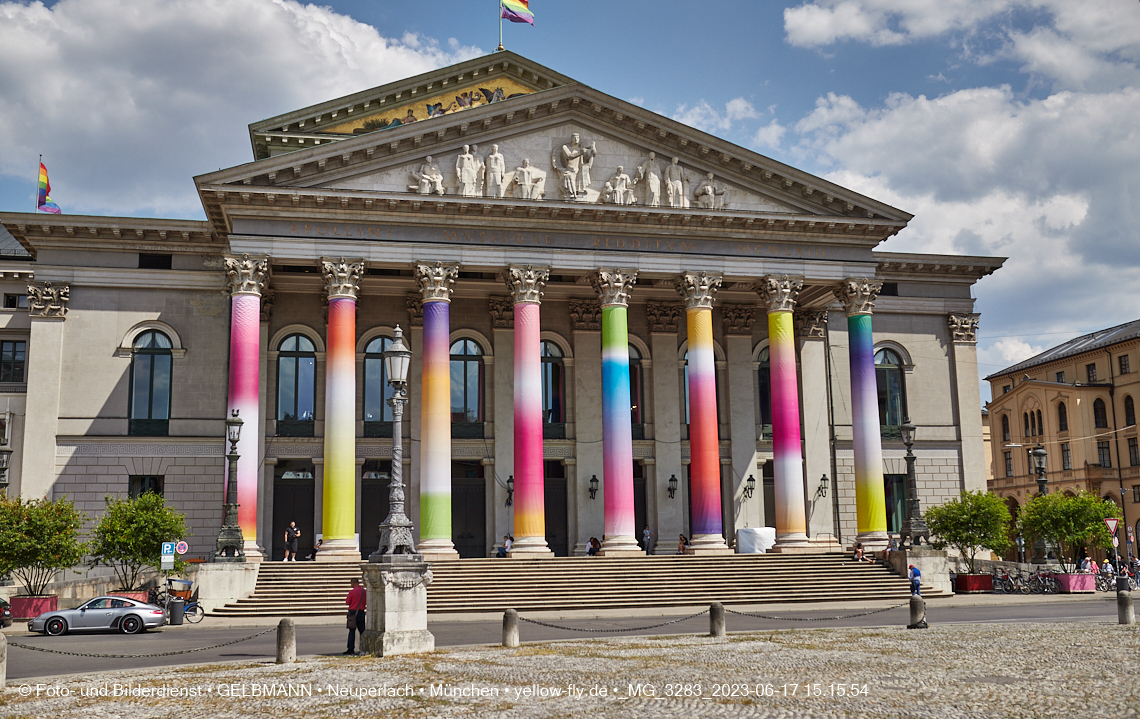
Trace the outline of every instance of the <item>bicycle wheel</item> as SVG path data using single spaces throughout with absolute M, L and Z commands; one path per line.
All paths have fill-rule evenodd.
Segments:
M 1032 594 L 1042 594 L 1044 591 L 1043 581 L 1041 577 L 1037 576 L 1033 576 L 1029 581 L 1029 589 Z
M 201 621 L 204 617 L 204 612 L 200 605 L 196 604 L 191 604 L 184 609 L 184 616 L 185 620 L 195 624 Z

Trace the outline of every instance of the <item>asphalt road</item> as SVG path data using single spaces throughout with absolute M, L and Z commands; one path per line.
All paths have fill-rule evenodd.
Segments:
M 275 658 L 275 626 L 212 626 L 209 616 L 200 624 L 168 627 L 133 636 L 114 634 L 71 634 L 61 637 L 7 633 L 9 643 L 7 675 L 9 683 L 26 678 L 50 679 L 62 675 L 198 663 L 238 661 L 259 661 Z M 1113 601 L 1046 601 L 986 606 L 928 606 L 927 620 L 932 623 L 1043 622 L 1116 621 L 1116 607 Z M 519 630 L 523 642 L 621 635 L 651 635 L 703 633 L 709 631 L 707 614 L 662 627 L 637 630 L 678 618 L 665 616 L 548 620 L 551 624 L 593 630 L 584 632 L 556 629 L 523 622 Z M 726 620 L 728 632 L 771 629 L 905 625 L 909 620 L 908 608 L 902 607 L 868 615 L 837 620 L 825 618 L 863 613 L 869 610 L 835 608 L 809 611 L 756 611 L 784 619 L 764 619 L 728 614 Z M 497 644 L 501 639 L 501 620 L 487 621 L 428 621 L 438 646 Z M 298 655 L 338 655 L 345 650 L 347 632 L 342 625 L 300 625 L 296 627 Z M 258 637 L 215 649 L 163 657 L 95 658 L 40 652 L 12 646 L 11 642 L 68 652 L 99 654 L 150 654 L 209 646 L 256 634 L 267 629 L 272 630 Z M 607 629 L 625 630 L 618 632 L 598 632 Z

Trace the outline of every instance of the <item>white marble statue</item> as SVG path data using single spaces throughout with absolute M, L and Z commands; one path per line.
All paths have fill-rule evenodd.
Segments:
M 660 206 L 662 171 L 661 163 L 657 161 L 654 152 L 650 152 L 648 158 L 638 167 L 637 174 L 633 182 L 635 187 L 640 186 L 644 205 L 650 207 L 656 207 Z
M 475 195 L 479 197 L 484 196 L 485 168 L 483 157 L 479 154 L 478 145 L 472 143 L 470 151 L 475 161 L 475 187 Z
M 695 196 L 698 207 L 706 209 L 724 209 L 726 188 L 715 181 L 713 173 L 709 172 L 706 177 L 698 185 L 695 191 Z
M 592 179 L 590 175 L 593 160 L 596 155 L 596 144 L 592 142 L 589 148 L 582 145 L 579 133 L 573 133 L 570 142 L 554 152 L 551 161 L 553 166 L 560 176 L 560 189 L 564 199 L 574 200 L 585 196 Z
M 539 193 L 539 183 L 545 179 L 545 173 L 541 173 L 538 169 L 530 165 L 529 158 L 524 158 L 522 165 L 514 171 L 514 196 L 519 199 L 526 199 L 533 200 L 542 199 Z
M 463 151 L 459 155 L 456 161 L 456 173 L 458 181 L 458 195 L 465 197 L 475 197 L 477 190 L 477 163 L 468 145 L 463 145 Z
M 614 175 L 610 177 L 607 183 L 612 194 L 611 204 L 624 205 L 633 204 L 632 185 L 629 175 L 625 174 L 623 166 L 618 166 Z
M 670 165 L 665 168 L 664 175 L 669 206 L 675 208 L 684 208 L 689 206 L 684 187 L 686 180 L 684 170 L 679 164 L 679 157 L 673 157 Z
M 413 177 L 417 180 L 416 190 L 422 195 L 436 194 L 441 196 L 445 194 L 443 184 L 444 178 L 438 166 L 434 162 L 430 155 L 425 158 L 425 162 L 412 172 Z
M 499 198 L 503 196 L 506 171 L 504 156 L 499 151 L 499 145 L 493 144 L 491 153 L 485 159 L 485 196 Z

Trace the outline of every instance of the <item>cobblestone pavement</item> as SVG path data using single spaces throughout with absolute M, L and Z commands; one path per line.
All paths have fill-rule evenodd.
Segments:
M 220 664 L 61 678 L 57 684 L 29 685 L 16 681 L 0 696 L 0 717 L 68 717 L 101 718 L 294 716 L 301 717 L 455 717 L 477 715 L 483 719 L 522 717 L 787 717 L 858 718 L 923 717 L 938 718 L 1049 717 L 1090 719 L 1140 716 L 1140 690 L 1132 673 L 1140 645 L 1140 629 L 1105 623 L 947 625 L 912 631 L 900 628 L 804 629 L 732 634 L 725 640 L 693 636 L 639 637 L 527 644 L 512 650 L 490 647 L 451 648 L 420 657 L 305 658 L 291 667 L 262 663 Z

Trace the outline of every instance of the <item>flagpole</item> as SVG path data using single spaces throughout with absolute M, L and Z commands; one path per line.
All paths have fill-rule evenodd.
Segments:
M 499 17 L 499 44 L 497 50 L 502 51 L 504 50 L 503 39 L 502 6 L 502 0 L 499 0 L 499 10 L 500 8 Z
M 39 209 L 38 196 L 38 179 L 40 171 L 39 166 L 37 166 L 36 175 L 36 182 L 34 196 L 34 208 L 33 213 L 37 213 Z M 42 164 L 42 152 L 39 156 L 39 165 L 43 165 Z

